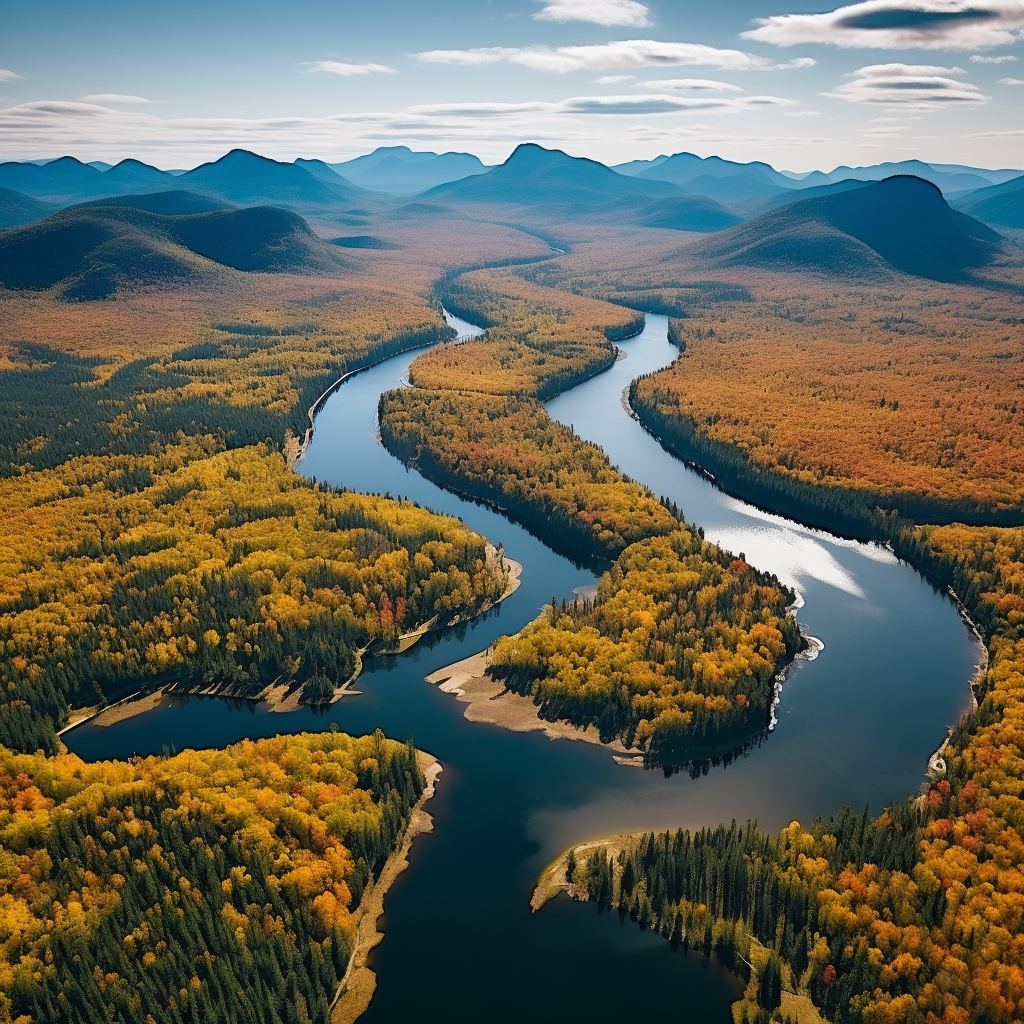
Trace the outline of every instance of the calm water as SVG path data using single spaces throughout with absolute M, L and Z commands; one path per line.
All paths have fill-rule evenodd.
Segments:
M 355 490 L 389 492 L 462 517 L 526 566 L 520 590 L 485 618 L 419 645 L 405 656 L 371 660 L 355 694 L 322 714 L 306 709 L 285 715 L 217 700 L 190 699 L 107 728 L 85 725 L 64 737 L 72 749 L 86 758 L 117 757 L 174 747 L 222 745 L 242 738 L 338 726 L 354 733 L 380 728 L 393 737 L 412 737 L 445 765 L 431 809 L 437 828 L 414 845 L 411 865 L 387 898 L 386 938 L 372 959 L 381 984 L 365 1022 L 386 1024 L 410 1015 L 425 1022 L 589 1020 L 609 1023 L 637 1013 L 638 978 L 645 1011 L 669 1012 L 679 1021 L 726 1021 L 737 983 L 713 960 L 672 951 L 667 942 L 630 922 L 560 898 L 533 916 L 527 902 L 538 873 L 571 842 L 622 829 L 713 824 L 756 817 L 768 829 L 830 813 L 844 803 L 875 808 L 918 789 L 928 755 L 969 702 L 967 685 L 978 651 L 949 601 L 882 548 L 843 541 L 758 511 L 721 493 L 663 451 L 624 411 L 619 397 L 632 378 L 672 362 L 664 317 L 650 316 L 644 334 L 621 344 L 628 356 L 609 371 L 548 403 L 552 415 L 603 447 L 622 470 L 676 501 L 706 534 L 796 587 L 807 601 L 799 617 L 826 646 L 817 660 L 798 664 L 785 687 L 776 731 L 749 755 L 697 779 L 621 767 L 602 748 L 465 722 L 462 704 L 422 681 L 425 674 L 482 649 L 499 635 L 521 629 L 545 602 L 594 581 L 594 576 L 551 551 L 541 541 L 489 509 L 463 501 L 404 468 L 375 439 L 377 396 L 401 383 L 415 354 L 397 357 L 347 381 L 322 410 L 302 472 Z M 460 334 L 471 333 L 471 325 L 453 321 Z

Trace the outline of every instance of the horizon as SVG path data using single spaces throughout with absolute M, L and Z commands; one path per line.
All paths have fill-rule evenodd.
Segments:
M 122 0 L 103 0 L 86 10 L 65 0 L 45 0 L 8 9 L 0 55 L 0 159 L 38 162 L 71 155 L 87 163 L 135 158 L 163 169 L 193 167 L 239 147 L 285 162 L 305 157 L 335 164 L 389 145 L 427 152 L 470 152 L 489 165 L 504 161 L 518 142 L 533 142 L 610 165 L 682 152 L 743 162 L 759 160 L 794 173 L 913 160 L 999 169 L 1022 165 L 1020 42 L 1024 31 L 1024 0 L 872 0 L 819 8 L 810 0 L 742 1 L 710 9 L 634 0 L 453 0 L 427 8 L 403 0 L 384 0 L 368 11 L 302 0 L 285 21 L 267 0 L 242 6 L 237 0 L 210 8 L 185 0 L 172 9 L 139 9 Z
M 283 160 L 243 147 L 234 147 L 219 155 L 188 167 L 164 167 L 130 156 L 123 157 L 116 161 L 107 161 L 100 159 L 85 160 L 71 153 L 64 153 L 58 156 L 0 162 L 45 165 L 69 158 L 87 166 L 106 164 L 101 172 L 127 162 L 139 162 L 166 173 L 187 173 L 200 167 L 216 163 L 237 152 L 283 164 L 296 163 L 300 160 L 318 160 L 332 167 L 371 155 L 383 150 L 408 150 L 414 155 L 429 154 L 440 156 L 474 156 L 482 160 L 479 155 L 467 150 L 437 152 L 426 150 L 416 150 L 401 144 L 394 144 L 351 156 L 343 160 L 334 161 L 320 157 L 297 156 L 291 160 Z M 674 153 L 664 152 L 645 159 L 650 161 L 671 159 L 678 156 L 695 156 L 703 160 L 718 159 L 739 164 L 763 162 L 782 175 L 787 175 L 799 180 L 816 172 L 832 174 L 841 169 L 847 169 L 852 171 L 873 169 L 890 163 L 896 165 L 911 162 L 926 164 L 937 170 L 947 167 L 966 167 L 997 173 L 1024 168 L 982 166 L 978 164 L 957 164 L 945 161 L 932 161 L 918 157 L 905 157 L 901 160 L 880 160 L 872 163 L 840 164 L 797 171 L 754 159 L 750 161 L 730 161 L 716 152 L 703 156 L 690 150 L 682 150 Z M 584 154 L 575 154 L 553 145 L 540 147 L 549 152 L 560 153 L 571 158 L 593 160 L 613 170 L 620 165 L 608 164 Z M 504 159 L 493 165 L 485 165 L 488 169 L 506 163 L 518 148 L 524 145 L 540 145 L 535 143 L 521 142 Z M 335 172 L 344 177 L 341 171 Z

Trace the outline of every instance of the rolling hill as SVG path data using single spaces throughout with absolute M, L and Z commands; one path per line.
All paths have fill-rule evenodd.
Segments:
M 836 193 L 801 199 L 688 247 L 689 254 L 712 266 L 747 266 L 765 269 L 811 270 L 834 275 L 879 279 L 890 275 L 895 270 L 940 281 L 969 280 L 974 269 L 990 264 L 1000 248 L 1001 237 L 981 222 L 949 208 L 937 186 L 914 176 L 897 176 Z
M 210 197 L 179 189 L 174 189 L 166 191 L 117 197 L 107 197 L 79 205 L 87 207 L 128 207 L 152 213 L 168 216 L 179 216 L 200 213 L 207 213 L 219 210 L 232 209 L 230 205 Z
M 55 204 L 50 204 L 11 189 L 0 187 L 0 228 L 8 228 L 20 226 L 38 220 L 55 212 L 57 208 Z
M 0 282 L 8 288 L 31 290 L 56 289 L 59 296 L 66 299 L 97 299 L 112 296 L 122 284 L 164 284 L 183 279 L 195 282 L 216 277 L 218 264 L 242 271 L 339 273 L 345 266 L 333 249 L 316 236 L 297 214 L 270 207 L 254 207 L 169 216 L 125 206 L 84 205 L 69 208 L 33 224 L 0 232 Z

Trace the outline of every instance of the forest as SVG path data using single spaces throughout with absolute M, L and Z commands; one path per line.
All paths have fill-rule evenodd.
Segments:
M 415 360 L 410 374 L 417 387 L 382 394 L 379 409 L 381 437 L 389 450 L 445 486 L 495 505 L 566 555 L 605 570 L 596 597 L 560 608 L 553 603 L 539 619 L 515 636 L 501 638 L 493 647 L 490 674 L 514 691 L 531 697 L 544 718 L 597 727 L 604 741 L 618 740 L 642 750 L 656 763 L 678 763 L 731 751 L 766 729 L 777 674 L 803 645 L 796 623 L 786 609 L 795 596 L 777 580 L 710 544 L 683 522 L 680 511 L 614 470 L 604 452 L 551 419 L 537 399 L 555 386 L 543 365 L 531 379 L 520 364 L 513 374 L 503 369 L 511 332 L 530 339 L 535 322 L 518 295 L 532 291 L 510 270 L 458 278 L 450 284 L 461 310 L 493 325 L 480 340 L 432 349 Z M 562 331 L 579 337 L 609 332 L 624 321 L 625 312 L 605 303 L 567 304 Z M 542 306 L 535 323 L 547 324 L 551 311 Z M 458 380 L 459 391 L 437 385 Z
M 258 697 L 272 681 L 301 690 L 304 701 L 327 700 L 355 671 L 360 653 L 373 643 L 392 647 L 399 635 L 436 616 L 442 621 L 473 613 L 500 597 L 507 583 L 502 565 L 486 556 L 485 540 L 456 520 L 424 510 L 410 502 L 332 490 L 291 473 L 280 454 L 257 446 L 216 453 L 209 437 L 166 447 L 159 455 L 77 458 L 54 470 L 40 471 L 0 482 L 9 540 L 0 559 L 0 742 L 20 750 L 55 749 L 54 729 L 63 722 L 69 703 L 94 704 L 152 682 Z
M 769 948 L 780 961 L 788 987 L 808 993 L 836 1024 L 921 1021 L 925 1024 L 1019 1020 L 1024 1012 L 1024 878 L 1022 874 L 1024 809 L 1019 782 L 1024 733 L 1024 533 L 1018 528 L 923 527 L 906 538 L 907 549 L 951 582 L 983 629 L 989 652 L 987 670 L 976 685 L 978 708 L 955 728 L 943 753 L 947 770 L 934 774 L 925 795 L 872 817 L 843 808 L 831 820 L 803 828 L 795 821 L 776 838 L 748 826 L 637 837 L 612 856 L 600 848 L 569 863 L 574 894 L 619 906 L 672 939 L 715 950 L 742 972 L 753 939 Z
M 8 1024 L 126 1020 L 178 1024 L 196 1021 L 254 1024 L 328 1024 L 338 984 L 344 976 L 355 938 L 353 916 L 362 894 L 398 841 L 425 786 L 415 748 L 376 735 L 358 738 L 327 732 L 242 742 L 222 750 L 186 751 L 176 756 L 88 763 L 73 755 L 16 754 L 0 746 L 0 1020 Z
M 544 615 L 513 637 L 502 637 L 494 644 L 490 674 L 515 692 L 532 696 L 542 717 L 597 727 L 603 742 L 615 740 L 648 753 L 652 763 L 680 763 L 728 753 L 765 728 L 769 719 L 776 674 L 804 644 L 796 623 L 786 608 L 795 596 L 776 580 L 704 541 L 680 521 L 671 533 L 648 538 L 626 548 L 601 578 L 595 598 L 549 606 Z

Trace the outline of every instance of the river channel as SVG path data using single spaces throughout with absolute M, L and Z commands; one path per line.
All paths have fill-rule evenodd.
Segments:
M 798 617 L 825 648 L 814 661 L 797 662 L 784 687 L 775 731 L 747 755 L 696 778 L 617 765 L 604 748 L 466 722 L 462 704 L 422 680 L 425 675 L 474 653 L 531 621 L 545 602 L 596 582 L 593 573 L 577 567 L 501 514 L 443 491 L 390 456 L 375 437 L 379 393 L 403 385 L 415 353 L 398 356 L 351 378 L 324 404 L 301 472 L 352 489 L 401 495 L 462 518 L 525 565 L 520 589 L 488 616 L 423 641 L 403 656 L 370 659 L 353 694 L 322 714 L 308 709 L 280 715 L 258 705 L 199 698 L 180 700 L 111 726 L 84 725 L 64 736 L 69 748 L 88 759 L 228 744 L 245 737 L 337 727 L 355 733 L 380 729 L 435 753 L 445 767 L 432 802 L 435 831 L 416 840 L 408 869 L 387 896 L 384 941 L 370 959 L 380 983 L 365 1024 L 392 1024 L 397 1021 L 504 1024 L 588 1019 L 593 1024 L 664 1012 L 683 1022 L 727 1022 L 738 984 L 714 959 L 672 950 L 667 942 L 614 915 L 560 898 L 531 915 L 528 899 L 539 872 L 569 844 L 618 830 L 706 825 L 755 818 L 768 829 L 829 814 L 843 804 L 874 809 L 919 789 L 928 756 L 969 703 L 968 681 L 978 660 L 979 648 L 950 601 L 882 547 L 846 541 L 764 513 L 724 494 L 664 451 L 628 414 L 620 398 L 631 379 L 669 364 L 677 354 L 667 340 L 665 317 L 650 315 L 643 333 L 620 344 L 625 355 L 611 369 L 548 403 L 551 415 L 604 448 L 618 468 L 676 502 L 707 536 L 798 589 L 805 603 Z M 461 335 L 475 332 L 469 324 L 453 321 Z

